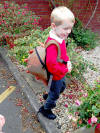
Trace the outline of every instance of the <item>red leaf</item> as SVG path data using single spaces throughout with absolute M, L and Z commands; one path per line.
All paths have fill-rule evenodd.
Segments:
M 35 51 L 33 50 L 31 50 L 30 49 L 29 54 L 31 54 Z

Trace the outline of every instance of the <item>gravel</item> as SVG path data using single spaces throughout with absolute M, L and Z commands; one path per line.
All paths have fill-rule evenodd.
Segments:
M 85 59 L 90 62 L 92 62 L 97 69 L 98 70 L 94 71 L 89 68 L 87 69 L 87 73 L 84 73 L 84 76 L 86 80 L 88 83 L 89 84 L 92 86 L 94 86 L 94 81 L 98 80 L 100 77 L 100 46 L 96 47 L 97 48 L 90 50 L 92 51 L 83 51 L 80 53 L 83 57 Z

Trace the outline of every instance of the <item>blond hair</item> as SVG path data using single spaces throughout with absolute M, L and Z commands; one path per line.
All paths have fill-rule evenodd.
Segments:
M 75 22 L 75 18 L 73 12 L 72 14 L 71 10 L 64 6 L 60 6 L 55 8 L 54 8 L 51 14 L 51 23 L 55 23 L 56 26 L 61 25 L 59 24 L 63 24 L 62 23 L 65 19 L 70 20 L 73 24 Z

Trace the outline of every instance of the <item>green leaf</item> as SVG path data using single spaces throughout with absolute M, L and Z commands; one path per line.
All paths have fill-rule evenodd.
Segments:
M 100 111 L 100 109 L 99 109 L 95 106 L 93 104 L 92 109 L 95 114 L 98 114 Z
M 15 29 L 15 33 L 17 34 L 21 32 L 20 31 L 19 29 Z

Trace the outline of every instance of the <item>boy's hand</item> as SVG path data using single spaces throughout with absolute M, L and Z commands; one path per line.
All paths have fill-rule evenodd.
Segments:
M 71 72 L 72 68 L 72 65 L 70 61 L 68 61 L 67 64 L 68 72 Z

